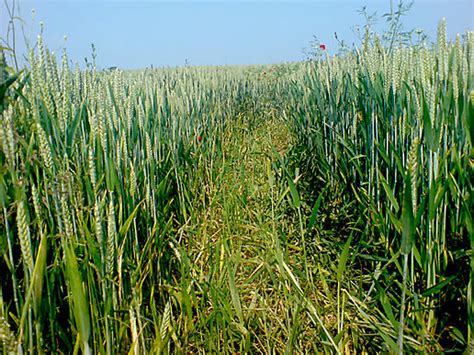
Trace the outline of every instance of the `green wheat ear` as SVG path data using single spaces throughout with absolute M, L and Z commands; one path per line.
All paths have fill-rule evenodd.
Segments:
M 39 147 L 39 151 L 44 163 L 50 174 L 53 174 L 53 163 L 52 154 L 50 146 L 46 137 L 46 133 L 45 132 L 40 124 L 41 123 L 37 123 L 37 132 Z
M 13 117 L 14 111 L 13 106 L 10 105 L 4 112 L 0 114 L 0 123 L 2 124 L 3 128 L 2 132 L 3 140 L 2 144 L 5 155 L 7 159 L 11 166 L 15 166 L 16 161 L 15 157 L 16 149 L 16 143 L 13 128 Z
M 135 172 L 134 165 L 133 161 L 130 161 L 130 176 L 129 174 L 130 180 L 130 189 L 129 191 L 131 196 L 134 197 L 136 193 L 137 187 L 137 182 Z
M 20 243 L 20 247 L 24 263 L 30 275 L 32 274 L 33 270 L 33 263 L 32 250 L 30 236 L 30 232 L 27 220 L 26 210 L 25 205 L 23 200 L 20 200 L 17 204 L 17 222 L 18 234 Z
M 418 167 L 419 145 L 420 143 L 418 138 L 415 138 L 413 142 L 410 150 L 408 156 L 408 168 L 410 173 L 411 183 L 412 196 L 413 212 L 416 216 L 417 202 L 418 176 Z
M 19 346 L 15 338 L 15 336 L 13 332 L 10 328 L 10 326 L 8 322 L 2 317 L 0 317 L 0 339 L 4 346 L 8 354 L 15 354 L 18 350 L 18 346 Z
M 107 278 L 112 279 L 114 270 L 115 254 L 116 225 L 115 222 L 115 211 L 113 197 L 112 193 L 110 193 L 110 200 L 107 212 L 107 236 L 106 259 L 106 274 Z
M 159 335 L 160 333 L 161 341 L 164 342 L 168 334 L 169 329 L 171 325 L 172 310 L 170 301 L 169 300 L 166 304 L 161 323 L 160 330 Z

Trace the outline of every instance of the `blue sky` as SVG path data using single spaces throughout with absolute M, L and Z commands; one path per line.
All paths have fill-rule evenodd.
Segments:
M 192 65 L 205 65 L 275 63 L 301 60 L 305 58 L 304 52 L 314 35 L 332 51 L 338 48 L 332 33 L 337 32 L 339 38 L 351 43 L 358 43 L 354 30 L 355 26 L 363 24 L 365 20 L 356 12 L 365 4 L 370 11 L 381 15 L 389 10 L 389 0 L 263 1 L 180 1 L 52 1 L 39 0 L 35 1 L 19 1 L 21 15 L 25 22 L 25 34 L 33 42 L 39 32 L 39 21 L 44 23 L 44 40 L 50 49 L 59 52 L 64 45 L 64 34 L 68 37 L 66 46 L 70 60 L 83 64 L 86 56 L 90 58 L 92 42 L 97 50 L 97 63 L 99 67 L 117 66 L 123 68 L 142 68 L 148 66 L 170 66 L 183 65 L 186 60 Z M 473 0 L 417 0 L 404 22 L 406 28 L 422 28 L 434 39 L 438 22 L 442 17 L 446 17 L 449 37 L 474 29 Z M 0 36 L 5 39 L 7 18 L 3 3 L 0 7 Z M 21 31 L 18 37 L 19 51 L 23 51 Z M 31 8 L 36 10 L 35 21 L 31 20 Z M 379 27 L 383 27 L 384 20 L 379 19 Z

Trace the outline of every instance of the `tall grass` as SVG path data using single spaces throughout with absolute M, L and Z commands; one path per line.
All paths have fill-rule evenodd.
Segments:
M 443 20 L 439 25 L 437 44 L 430 48 L 397 46 L 391 51 L 383 47 L 377 36 L 366 35 L 362 48 L 344 57 L 329 57 L 309 65 L 303 81 L 293 85 L 288 121 L 297 137 L 293 153 L 306 181 L 306 191 L 309 201 L 315 201 L 323 187 L 329 185 L 332 193 L 326 195 L 327 204 L 338 196 L 342 199 L 328 208 L 334 218 L 323 224 L 323 229 L 338 229 L 342 246 L 350 235 L 354 235 L 351 267 L 363 270 L 355 285 L 344 285 L 360 318 L 361 332 L 375 332 L 381 342 L 392 352 L 415 351 L 439 351 L 449 344 L 462 348 L 473 341 L 472 287 L 473 205 L 472 193 L 473 185 L 472 175 L 474 103 L 471 98 L 474 82 L 474 33 L 468 32 L 463 39 L 458 35 L 454 43 L 447 42 L 446 25 Z
M 0 184 L 2 217 L 0 221 L 3 253 L 2 270 L 8 270 L 2 281 L 2 313 L 5 324 L 14 324 L 22 349 L 32 352 L 55 352 L 81 349 L 86 353 L 142 352 L 154 343 L 153 329 L 159 326 L 157 347 L 164 348 L 169 340 L 170 319 L 173 307 L 168 288 L 180 280 L 180 254 L 183 247 L 175 229 L 187 221 L 194 212 L 192 207 L 214 174 L 213 166 L 221 155 L 223 130 L 238 115 L 251 110 L 250 102 L 255 101 L 264 87 L 252 84 L 252 69 L 210 67 L 154 70 L 131 73 L 121 71 L 103 72 L 70 68 L 65 51 L 60 64 L 39 38 L 36 53 L 31 52 L 29 59 L 28 85 L 1 115 L 0 134 Z M 1 335 L 10 340 L 10 329 L 5 327 Z

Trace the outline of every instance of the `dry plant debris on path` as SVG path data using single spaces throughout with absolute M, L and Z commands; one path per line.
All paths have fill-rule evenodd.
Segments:
M 203 208 L 201 201 L 197 201 L 195 208 L 202 211 L 196 215 L 194 220 L 183 227 L 183 234 L 189 238 L 192 277 L 196 282 L 214 287 L 215 296 L 206 300 L 207 308 L 198 307 L 205 314 L 196 314 L 196 320 L 222 318 L 221 323 L 216 322 L 220 336 L 211 340 L 214 344 L 206 344 L 220 351 L 254 351 L 270 353 L 280 349 L 304 351 L 316 350 L 319 331 L 306 314 L 305 302 L 278 263 L 277 253 L 287 254 L 281 250 L 280 238 L 291 239 L 299 234 L 297 227 L 285 217 L 284 211 L 275 212 L 277 197 L 276 185 L 269 180 L 269 172 L 277 151 L 282 159 L 288 148 L 289 132 L 284 122 L 272 119 L 262 122 L 256 129 L 248 129 L 243 121 L 232 127 L 226 136 L 222 162 L 219 168 L 219 179 L 211 186 L 207 186 L 205 200 L 210 202 Z M 288 259 L 300 265 L 302 256 L 300 250 L 289 248 Z M 195 350 L 202 348 L 198 340 L 195 344 Z

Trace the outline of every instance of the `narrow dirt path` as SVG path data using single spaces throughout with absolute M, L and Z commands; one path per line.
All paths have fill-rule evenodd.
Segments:
M 224 209 L 223 214 L 228 231 L 224 240 L 228 240 L 228 274 L 234 272 L 235 287 L 229 282 L 229 289 L 234 310 L 239 308 L 238 304 L 240 301 L 242 312 L 242 323 L 248 331 L 254 333 L 254 340 L 261 343 L 252 345 L 267 352 L 285 345 L 283 339 L 288 339 L 287 325 L 282 321 L 286 318 L 287 304 L 279 295 L 282 291 L 280 281 L 274 270 L 274 253 L 275 225 L 278 223 L 272 213 L 272 193 L 269 180 L 268 169 L 272 159 L 272 146 L 284 153 L 287 147 L 288 133 L 282 123 L 273 120 L 264 123 L 254 129 L 242 131 L 242 139 L 236 139 L 233 146 L 229 144 L 229 168 L 226 174 L 227 183 L 222 192 Z
M 285 123 L 276 119 L 270 119 L 251 129 L 244 121 L 230 128 L 224 146 L 224 158 L 222 164 L 216 167 L 216 176 L 206 188 L 205 207 L 187 232 L 193 234 L 193 249 L 190 253 L 193 283 L 199 284 L 200 295 L 196 299 L 195 309 L 198 313 L 195 319 L 201 319 L 201 324 L 195 324 L 193 331 L 200 335 L 189 341 L 194 344 L 196 350 L 202 347 L 208 329 L 213 327 L 219 331 L 220 339 L 207 340 L 204 346 L 209 350 L 221 352 L 247 351 L 268 353 L 286 351 L 290 352 L 303 349 L 311 352 L 314 328 L 305 313 L 302 300 L 294 292 L 290 292 L 291 287 L 276 262 L 276 248 L 282 239 L 287 240 L 299 235 L 298 225 L 286 215 L 278 215 L 274 208 L 281 193 L 270 181 L 271 164 L 277 151 L 282 157 L 288 149 L 289 133 Z M 298 259 L 298 250 L 285 251 L 295 254 L 290 259 Z M 202 319 L 206 319 L 208 323 L 202 323 Z

